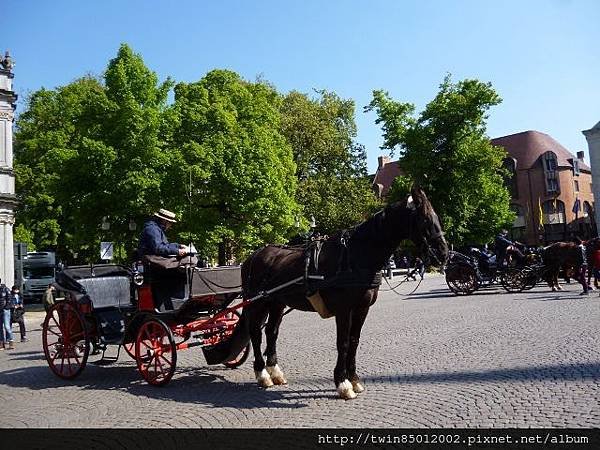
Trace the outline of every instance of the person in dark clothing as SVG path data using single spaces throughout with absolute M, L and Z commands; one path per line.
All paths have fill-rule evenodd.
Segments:
M 587 250 L 584 242 L 580 238 L 576 237 L 574 240 L 578 247 L 579 253 L 579 267 L 577 268 L 576 279 L 579 281 L 583 288 L 583 290 L 580 295 L 589 295 L 589 288 L 586 275 L 587 275 L 588 262 L 587 257 Z
M 413 278 L 411 279 L 416 280 L 415 274 L 418 273 L 422 281 L 424 278 L 425 269 L 425 265 L 422 259 L 418 257 L 416 257 L 414 263 L 415 267 L 414 268 L 407 276 Z
M 504 228 L 496 237 L 494 242 L 496 258 L 496 264 L 498 268 L 504 266 L 507 253 L 507 249 L 510 247 L 514 247 L 516 243 L 508 239 L 508 231 Z
M 184 245 L 175 243 L 169 243 L 165 233 L 170 228 L 172 224 L 176 222 L 176 214 L 161 208 L 154 216 L 145 222 L 140 238 L 138 249 L 139 256 L 150 255 L 165 256 L 185 256 L 188 248 Z
M 173 257 L 182 257 L 189 253 L 189 249 L 184 245 L 176 243 L 169 243 L 165 233 L 177 219 L 175 213 L 164 209 L 161 209 L 145 223 L 139 239 L 138 251 L 138 255 L 143 261 L 145 256 Z M 145 264 L 145 271 L 149 276 L 151 281 L 153 296 L 156 308 L 160 308 L 164 304 L 165 309 L 173 309 L 171 297 L 175 296 L 178 297 L 182 296 L 182 289 L 185 277 L 173 269 L 166 269 L 160 268 L 155 265 Z
M 11 323 L 18 323 L 19 327 L 21 342 L 27 342 L 26 334 L 26 330 L 24 320 L 25 309 L 24 308 L 23 299 L 20 293 L 18 286 L 13 286 L 11 292 L 11 296 L 10 298 L 12 306 L 11 319 Z
M 11 313 L 11 302 L 10 291 L 5 284 L 2 283 L 0 278 L 0 350 L 4 350 L 7 343 L 8 345 L 8 349 L 14 349 L 14 345 L 11 325 L 10 321 Z

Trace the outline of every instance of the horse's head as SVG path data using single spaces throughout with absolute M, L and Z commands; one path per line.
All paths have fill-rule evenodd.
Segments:
M 410 231 L 410 238 L 418 248 L 422 256 L 425 263 L 440 266 L 444 266 L 448 257 L 448 246 L 445 240 L 439 219 L 432 206 L 422 189 L 414 186 L 411 190 L 411 194 L 406 201 L 406 207 L 412 211 Z

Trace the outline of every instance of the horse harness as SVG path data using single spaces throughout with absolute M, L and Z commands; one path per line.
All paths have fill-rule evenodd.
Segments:
M 319 261 L 323 244 L 324 244 L 326 239 L 321 238 L 311 241 L 306 247 L 304 251 L 304 282 L 307 294 L 311 295 L 317 290 L 329 287 L 362 287 L 370 289 L 380 287 L 382 280 L 381 271 L 374 271 L 370 269 L 362 269 L 357 267 L 353 267 L 350 250 L 347 244 L 351 236 L 350 230 L 346 230 L 341 234 L 337 244 L 341 247 L 335 274 L 327 277 L 320 272 Z

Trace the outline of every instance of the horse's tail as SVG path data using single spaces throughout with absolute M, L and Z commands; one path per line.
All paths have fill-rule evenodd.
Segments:
M 209 365 L 220 364 L 233 360 L 239 355 L 250 340 L 250 321 L 247 310 L 243 309 L 240 319 L 235 329 L 229 338 L 213 346 L 202 348 L 206 360 Z M 254 252 L 243 262 L 241 270 L 242 284 L 242 295 L 244 299 L 251 298 L 252 293 L 250 283 L 251 282 L 252 268 L 256 255 L 265 248 L 263 246 Z
M 231 336 L 227 339 L 213 346 L 202 348 L 206 360 L 209 365 L 221 364 L 235 359 L 243 350 L 250 341 L 249 322 L 247 315 L 243 311 L 239 321 Z

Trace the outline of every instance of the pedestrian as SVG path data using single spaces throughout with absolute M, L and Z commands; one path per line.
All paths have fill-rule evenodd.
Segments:
M 11 319 L 11 297 L 9 289 L 2 283 L 0 278 L 0 350 L 4 350 L 8 343 L 8 349 L 14 349 L 14 345 L 11 324 L 10 317 Z
M 408 277 L 409 277 L 416 281 L 416 279 L 415 274 L 419 274 L 421 280 L 424 280 L 425 266 L 423 261 L 420 257 L 416 257 L 414 263 L 414 268 L 413 270 L 409 272 Z
M 586 247 L 583 241 L 579 238 L 575 238 L 575 242 L 577 243 L 577 247 L 579 252 L 579 263 L 577 275 L 577 279 L 581 284 L 584 290 L 578 295 L 589 295 L 589 288 L 587 283 L 587 279 L 586 275 L 588 263 L 587 260 L 587 254 Z
M 21 342 L 27 342 L 25 324 L 24 320 L 25 310 L 22 297 L 19 290 L 18 286 L 13 286 L 11 292 L 11 302 L 12 306 L 11 313 L 11 328 L 13 323 L 18 323 L 19 327 Z
M 50 308 L 54 305 L 55 301 L 55 289 L 53 285 L 49 284 L 43 296 L 43 305 L 46 312 L 48 312 Z
M 425 269 L 425 265 L 422 259 L 418 257 L 417 257 L 415 261 L 415 269 L 420 276 L 420 279 L 423 280 L 424 278 Z

